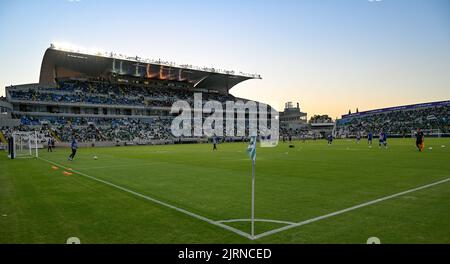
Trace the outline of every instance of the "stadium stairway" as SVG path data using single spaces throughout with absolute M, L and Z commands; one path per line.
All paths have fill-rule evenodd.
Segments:
M 337 136 L 337 120 L 334 124 L 332 132 L 332 136 L 336 138 Z
M 55 139 L 57 143 L 61 143 L 61 140 L 57 134 L 50 128 L 48 128 L 49 131 L 53 138 Z
M 3 133 L 0 129 L 0 140 L 5 146 L 7 143 L 6 138 L 5 138 Z

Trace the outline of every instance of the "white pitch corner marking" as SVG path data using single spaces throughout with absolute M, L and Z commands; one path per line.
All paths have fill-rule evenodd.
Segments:
M 364 207 L 385 201 L 391 199 L 407 194 L 428 188 L 441 184 L 445 183 L 450 181 L 450 177 L 442 180 L 429 184 L 418 187 L 401 192 L 374 200 L 341 210 L 328 214 L 317 217 L 290 225 L 276 229 L 271 230 L 260 234 L 254 237 L 255 240 L 260 238 L 284 231 L 293 228 L 301 226 L 321 220 L 338 215 L 351 211 Z
M 378 203 L 404 195 L 445 183 L 450 181 L 450 178 L 448 178 L 432 183 L 411 189 L 364 203 L 331 213 L 300 222 L 294 223 L 286 221 L 271 220 L 265 219 L 258 219 L 262 220 L 289 224 L 286 226 L 275 229 L 253 236 L 245 232 L 224 224 L 223 223 L 236 221 L 237 220 L 250 220 L 248 219 L 235 219 L 215 221 L 210 219 L 183 209 L 158 200 L 154 198 L 141 194 L 123 187 L 114 184 L 104 180 L 99 179 L 73 169 L 72 172 L 93 180 L 110 186 L 136 196 L 166 207 L 167 207 L 195 218 L 230 231 L 247 238 L 251 240 L 254 240 L 281 232 L 290 229 L 301 226 L 338 215 L 364 207 Z M 61 168 L 67 169 L 67 167 L 49 160 L 39 157 L 37 158 Z
M 285 221 L 281 220 L 263 219 L 254 219 L 255 222 L 263 222 L 276 223 L 289 225 L 296 224 L 295 222 Z M 215 221 L 218 223 L 225 223 L 242 222 L 249 222 L 252 220 L 250 219 L 229 219 L 225 220 Z

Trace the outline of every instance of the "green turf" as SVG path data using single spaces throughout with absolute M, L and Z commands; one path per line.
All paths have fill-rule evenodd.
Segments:
M 68 237 L 79 237 L 82 243 L 363 243 L 371 236 L 379 237 L 383 243 L 450 243 L 450 181 L 442 184 L 306 225 L 281 232 L 253 241 L 221 228 L 74 173 L 66 177 L 61 169 L 53 170 L 51 164 L 39 159 L 7 160 L 6 153 L 0 154 L 0 243 L 64 243 Z M 337 140 L 330 147 L 323 141 L 295 142 L 296 148 L 291 149 L 284 143 L 275 148 L 258 148 L 256 168 L 256 218 L 299 222 L 450 177 L 450 139 L 427 139 L 427 150 L 420 154 L 415 148 L 413 139 L 391 139 L 387 150 L 376 145 L 370 149 L 364 141 L 357 145 L 354 141 Z M 74 162 L 67 161 L 68 149 L 57 149 L 54 153 L 40 152 L 41 157 L 73 169 L 214 220 L 250 218 L 251 163 L 246 155 L 246 143 L 220 144 L 218 152 L 213 152 L 209 144 L 99 148 L 80 149 Z M 278 223 L 256 222 L 256 234 L 284 226 Z M 249 222 L 237 222 L 227 224 L 248 233 L 250 229 Z

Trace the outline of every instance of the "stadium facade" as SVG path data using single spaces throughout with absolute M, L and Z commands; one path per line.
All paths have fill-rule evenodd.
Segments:
M 90 52 L 61 48 L 52 44 L 46 51 L 43 58 L 40 73 L 39 83 L 10 86 L 6 88 L 6 98 L 0 105 L 5 113 L 0 120 L 0 127 L 3 127 L 3 138 L 14 129 L 27 130 L 38 129 L 47 136 L 54 136 L 61 142 L 69 141 L 72 135 L 88 135 L 79 139 L 83 141 L 98 141 L 139 143 L 146 144 L 175 142 L 170 133 L 170 122 L 175 115 L 170 111 L 174 101 L 183 100 L 193 104 L 194 93 L 202 92 L 203 100 L 215 100 L 224 104 L 227 101 L 248 100 L 235 97 L 229 93 L 233 87 L 246 80 L 261 79 L 260 75 L 188 65 L 179 65 L 169 62 L 131 57 L 113 53 Z
M 151 60 L 111 53 L 87 52 L 62 48 L 53 45 L 45 51 L 42 62 L 39 83 L 10 86 L 6 88 L 6 98 L 0 99 L 0 142 L 6 144 L 5 138 L 13 131 L 39 130 L 42 143 L 51 136 L 61 143 L 69 141 L 75 135 L 83 142 L 95 142 L 99 145 L 124 144 L 162 144 L 182 142 L 204 142 L 207 138 L 174 138 L 170 130 L 171 122 L 177 114 L 171 112 L 172 103 L 182 100 L 194 105 L 194 93 L 201 92 L 203 101 L 213 100 L 222 103 L 233 101 L 249 101 L 229 94 L 231 89 L 243 81 L 261 79 L 260 75 L 187 65 L 180 65 L 159 60 Z M 450 136 L 450 101 L 435 102 L 385 108 L 345 115 L 334 124 L 334 122 L 306 124 L 306 113 L 301 113 L 299 107 L 287 107 L 287 111 L 280 114 L 280 136 L 296 138 L 322 138 L 331 133 L 338 137 L 350 137 L 383 131 L 392 136 L 411 136 L 417 128 L 428 130 L 430 135 Z M 244 138 L 233 138 L 229 140 L 244 140 Z M 208 117 L 207 113 L 203 113 L 203 118 Z M 250 118 L 247 113 L 245 119 Z

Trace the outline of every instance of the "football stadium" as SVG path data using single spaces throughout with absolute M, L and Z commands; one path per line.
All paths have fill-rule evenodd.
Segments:
M 2 102 L 2 127 L 0 137 L 6 150 L 0 158 L 2 164 L 1 243 L 60 243 L 73 236 L 85 243 L 363 243 L 370 237 L 382 237 L 385 243 L 449 243 L 450 215 L 448 197 L 450 162 L 450 101 L 446 101 L 394 107 L 345 115 L 330 126 L 325 125 L 329 120 L 318 119 L 315 123 L 292 128 L 292 123 L 280 121 L 280 143 L 274 148 L 257 147 L 256 169 L 257 181 L 252 200 L 251 161 L 246 154 L 250 139 L 248 119 L 244 136 L 176 137 L 171 133 L 171 124 L 176 116 L 170 109 L 174 102 L 184 100 L 193 106 L 194 93 L 201 93 L 204 105 L 207 100 L 214 100 L 224 104 L 228 101 L 249 101 L 230 95 L 229 90 L 247 79 L 262 79 L 257 75 L 153 61 L 111 54 L 90 54 L 52 46 L 46 50 L 42 63 L 39 83 L 6 87 L 6 97 Z M 426 138 L 424 148 L 417 152 L 415 144 L 418 127 Z M 68 157 L 75 141 L 79 149 L 75 156 Z M 389 139 L 377 138 L 383 133 L 389 135 Z M 202 123 L 209 116 L 203 112 Z
M 17 83 L 6 86 L 0 100 L 0 244 L 239 244 L 245 246 L 278 244 L 450 244 L 450 95 L 447 90 L 437 96 L 424 96 L 426 91 L 407 88 L 421 96 L 411 98 L 392 89 L 392 94 L 377 95 L 376 89 L 359 87 L 347 90 L 340 83 L 324 92 L 313 85 L 295 87 L 307 95 L 309 90 L 317 90 L 312 105 L 320 105 L 329 115 L 311 108 L 311 102 L 296 103 L 298 94 L 282 88 L 288 81 L 304 78 L 315 65 L 311 61 L 329 56 L 331 52 L 319 56 L 312 45 L 310 65 L 293 68 L 263 59 L 271 68 L 259 74 L 210 66 L 206 67 L 175 63 L 168 59 L 148 59 L 143 56 L 93 50 L 54 42 L 40 51 L 38 77 L 33 83 Z M 362 93 L 369 100 L 357 102 L 360 106 L 369 105 L 362 111 L 342 111 L 333 119 L 331 109 L 335 100 L 342 104 L 353 95 Z M 272 87 L 242 96 L 236 90 L 245 90 L 249 82 Z M 258 46 L 245 46 L 234 55 L 224 52 L 237 66 L 243 63 L 238 57 Z M 314 79 L 338 78 L 332 74 L 334 65 L 331 61 L 321 76 L 312 75 Z M 381 70 L 363 82 L 376 86 L 382 74 Z M 279 108 L 279 94 L 288 94 L 295 102 L 285 100 L 284 109 Z M 371 5 L 388 5 L 387 1 L 364 1 Z M 120 41 L 105 41 L 121 50 Z M 442 85 L 448 88 L 447 75 L 443 73 Z M 395 82 L 395 73 L 389 72 L 388 82 Z M 15 80 L 3 72 L 1 78 L 11 82 Z M 209 38 L 206 34 L 197 40 L 199 45 Z M 84 5 L 83 1 L 69 1 L 71 5 Z M 353 109 L 356 99 L 344 107 Z M 357 66 L 347 75 L 356 76 Z M 270 28 L 273 35 L 283 30 Z M 7 52 L 19 54 L 18 48 Z M 278 98 L 268 103 L 267 97 Z M 286 75 L 275 74 L 286 70 Z M 201 56 L 200 52 L 189 56 Z M 430 85 L 439 83 L 433 79 Z

